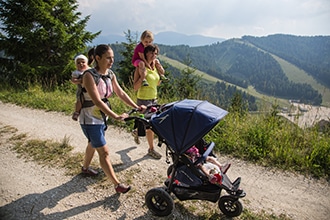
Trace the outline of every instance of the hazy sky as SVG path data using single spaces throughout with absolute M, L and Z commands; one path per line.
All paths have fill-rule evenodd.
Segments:
M 87 26 L 87 30 L 93 32 L 101 30 L 103 35 L 114 34 L 124 35 L 128 29 L 133 32 L 141 32 L 147 29 L 151 30 L 155 34 L 166 31 L 173 31 L 188 35 L 199 34 L 212 37 L 231 38 L 241 37 L 245 35 L 260 36 L 265 36 L 278 33 L 302 36 L 330 35 L 330 0 L 97 0 L 93 1 L 89 0 L 78 0 L 79 7 L 78 11 L 82 12 L 82 18 L 88 15 L 92 15 Z

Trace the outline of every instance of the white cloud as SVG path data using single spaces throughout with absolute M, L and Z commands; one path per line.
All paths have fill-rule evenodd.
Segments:
M 94 32 L 102 30 L 102 34 L 122 34 L 128 30 L 141 32 L 147 28 L 155 33 L 166 31 L 173 31 L 190 35 L 193 34 L 200 34 L 208 36 L 228 38 L 236 37 L 240 37 L 244 35 L 263 36 L 276 33 L 280 33 L 300 35 L 330 35 L 330 28 L 328 24 L 330 20 L 330 1 L 326 0 L 247 0 L 243 1 L 239 0 L 169 0 L 165 1 L 157 0 L 99 0 L 95 1 L 85 0 L 78 0 L 79 7 L 78 10 L 82 12 L 83 16 L 92 15 L 87 27 L 87 30 Z

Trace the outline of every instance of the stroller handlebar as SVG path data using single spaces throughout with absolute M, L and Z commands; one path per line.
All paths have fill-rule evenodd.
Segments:
M 146 108 L 144 112 L 143 111 L 144 116 L 142 117 L 135 116 L 131 116 L 123 120 L 128 121 L 132 120 L 137 119 L 141 121 L 148 121 L 146 119 L 150 119 L 152 115 L 158 112 L 161 106 L 162 105 L 156 104 L 151 104 L 147 106 L 146 107 Z M 128 115 L 132 115 L 134 113 L 139 112 L 139 109 L 137 108 L 133 108 L 127 112 Z M 145 120 L 140 120 L 144 118 L 145 118 Z
M 149 120 L 148 119 L 136 116 L 131 116 L 124 119 L 125 123 L 126 122 L 133 120 L 136 120 L 145 124 L 149 124 Z
M 126 113 L 130 116 L 126 118 L 123 120 L 127 123 L 133 120 L 134 122 L 134 126 L 133 130 L 137 130 L 139 136 L 145 136 L 145 132 L 147 128 L 152 130 L 151 119 L 153 115 L 162 113 L 164 111 L 168 109 L 169 104 L 162 105 L 155 103 L 153 104 L 147 105 L 145 111 L 141 112 L 140 112 L 138 108 L 133 108 Z M 162 144 L 165 143 L 163 139 L 157 134 L 159 140 L 158 145 L 160 148 Z M 142 114 L 133 114 L 136 113 L 139 112 Z

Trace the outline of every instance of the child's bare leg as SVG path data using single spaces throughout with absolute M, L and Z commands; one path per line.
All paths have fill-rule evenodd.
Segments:
M 82 105 L 79 99 L 78 98 L 75 104 L 75 111 L 72 116 L 73 121 L 74 120 L 77 121 L 80 113 L 80 111 L 82 107 Z
M 76 110 L 75 111 L 79 113 L 80 113 L 82 106 L 82 104 L 80 100 L 77 100 L 76 105 L 76 109 L 75 107 Z
M 214 164 L 218 166 L 221 171 L 225 174 L 230 167 L 232 165 L 229 163 L 227 163 L 223 165 L 214 157 L 210 156 L 208 156 L 206 160 L 207 161 Z
M 197 167 L 208 177 L 210 173 L 209 174 L 209 170 L 205 168 L 202 164 L 198 164 Z
M 206 159 L 206 161 L 216 165 L 217 165 L 220 169 L 222 165 L 220 163 L 216 158 L 212 156 L 208 156 Z
M 144 62 L 140 61 L 138 66 L 140 78 L 142 78 L 142 84 L 143 86 L 147 86 L 149 85 L 146 79 L 146 70 Z

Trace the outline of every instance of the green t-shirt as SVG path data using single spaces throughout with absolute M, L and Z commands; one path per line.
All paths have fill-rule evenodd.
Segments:
M 146 68 L 147 72 L 146 79 L 149 85 L 150 86 L 141 86 L 138 90 L 137 94 L 137 98 L 143 100 L 149 100 L 156 99 L 157 97 L 157 87 L 159 83 L 160 77 L 156 68 L 153 70 Z

